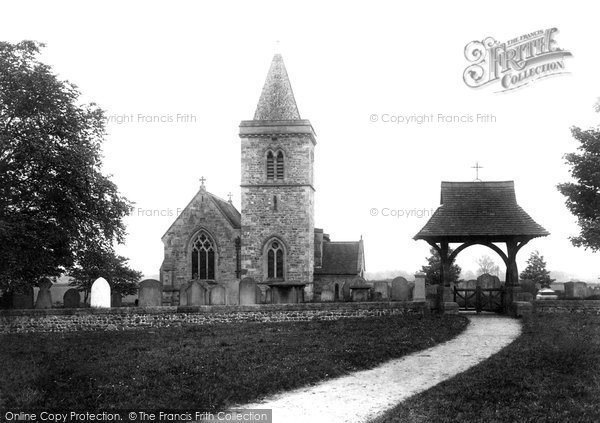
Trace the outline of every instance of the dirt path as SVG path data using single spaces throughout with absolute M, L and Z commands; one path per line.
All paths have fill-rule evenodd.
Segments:
M 332 423 L 337 422 L 366 422 L 396 405 L 410 396 L 423 391 L 466 370 L 497 352 L 515 339 L 521 333 L 521 326 L 518 320 L 495 315 L 473 315 L 467 328 L 461 335 L 449 341 L 431 348 L 388 362 L 370 370 L 356 372 L 350 375 L 327 381 L 315 385 L 276 395 L 259 402 L 239 407 L 253 409 L 273 409 L 273 423 L 310 422 Z

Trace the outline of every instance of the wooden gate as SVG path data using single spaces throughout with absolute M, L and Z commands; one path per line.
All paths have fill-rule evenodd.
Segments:
M 502 312 L 504 308 L 505 291 L 503 287 L 499 288 L 486 288 L 486 289 L 479 287 L 468 289 L 462 289 L 455 286 L 454 289 L 454 302 L 458 303 L 459 309 L 475 311 L 479 314 L 481 311 Z

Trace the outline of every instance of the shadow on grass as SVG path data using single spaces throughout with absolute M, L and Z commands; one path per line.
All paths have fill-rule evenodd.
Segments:
M 366 368 L 448 340 L 463 331 L 468 322 L 461 316 L 412 316 L 368 318 L 310 322 L 223 324 L 110 332 L 8 335 L 0 337 L 0 408 L 93 410 L 100 409 L 197 409 L 213 411 L 235 403 L 243 403 L 284 390 L 288 390 Z
M 480 364 L 457 376 L 405 401 L 376 421 L 377 423 L 408 422 L 600 422 L 600 316 L 566 315 L 550 316 L 534 316 L 526 321 L 522 335 L 505 349 Z

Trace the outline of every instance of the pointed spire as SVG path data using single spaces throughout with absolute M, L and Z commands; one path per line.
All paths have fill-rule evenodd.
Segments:
M 254 120 L 300 120 L 300 117 L 291 86 L 281 54 L 276 53 L 273 58 L 255 113 Z

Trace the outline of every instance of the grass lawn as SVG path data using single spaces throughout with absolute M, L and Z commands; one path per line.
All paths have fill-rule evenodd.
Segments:
M 600 422 L 600 316 L 566 315 L 532 317 L 524 322 L 524 332 L 516 341 L 496 355 L 467 371 L 421 394 L 412 397 L 379 419 L 376 423 L 406 422 Z
M 0 337 L 0 408 L 92 410 L 99 409 L 197 409 L 212 411 L 259 398 L 265 395 L 302 386 L 352 371 L 372 367 L 382 362 L 448 340 L 462 331 L 468 323 L 463 316 L 389 317 L 286 323 L 253 323 L 136 330 L 120 332 L 88 332 L 61 334 L 38 334 L 6 335 Z

